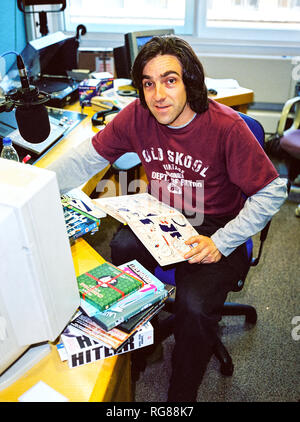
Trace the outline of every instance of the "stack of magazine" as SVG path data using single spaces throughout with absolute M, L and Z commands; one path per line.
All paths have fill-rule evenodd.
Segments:
M 153 328 L 150 321 L 163 307 L 166 300 L 174 291 L 174 287 L 164 284 L 148 271 L 138 262 L 134 260 L 117 267 L 108 262 L 104 263 L 77 277 L 78 286 L 81 298 L 79 310 L 61 335 L 61 342 L 56 346 L 63 361 L 67 359 L 69 367 L 75 367 L 118 354 L 120 354 L 153 344 Z

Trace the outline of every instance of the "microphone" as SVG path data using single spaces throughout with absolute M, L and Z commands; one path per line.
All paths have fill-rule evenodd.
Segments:
M 27 141 L 31 143 L 39 143 L 44 141 L 50 135 L 50 125 L 48 113 L 46 108 L 43 104 L 51 98 L 50 94 L 38 90 L 38 88 L 31 85 L 29 83 L 25 66 L 21 55 L 17 55 L 17 65 L 21 82 L 21 88 L 11 91 L 7 96 L 13 103 L 16 108 L 15 114 L 20 134 Z

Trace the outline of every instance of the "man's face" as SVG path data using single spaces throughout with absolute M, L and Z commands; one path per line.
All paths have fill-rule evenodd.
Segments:
M 194 114 L 187 102 L 186 90 L 182 78 L 182 68 L 180 62 L 175 56 L 169 55 L 158 55 L 149 61 L 144 67 L 142 76 L 143 90 L 146 103 L 149 109 L 158 122 L 165 125 L 175 126 L 180 126 L 190 121 Z

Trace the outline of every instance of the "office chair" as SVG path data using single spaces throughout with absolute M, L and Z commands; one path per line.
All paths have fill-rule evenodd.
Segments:
M 245 322 L 248 323 L 255 324 L 257 319 L 257 314 L 255 308 L 251 305 L 236 303 L 225 302 L 222 311 L 222 316 L 235 316 L 240 315 L 245 316 Z M 220 372 L 226 376 L 231 376 L 234 370 L 234 366 L 230 355 L 226 348 L 217 335 L 214 350 L 214 354 L 220 363 Z M 167 301 L 164 310 L 172 314 L 165 320 L 161 322 L 159 337 L 160 342 L 172 333 L 174 325 L 174 306 L 175 298 L 170 296 Z M 260 242 L 257 257 L 253 257 L 253 242 L 251 238 L 246 242 L 247 251 L 249 260 L 249 268 L 255 266 L 259 263 L 261 255 L 263 250 L 263 246 L 267 236 L 271 221 L 270 221 L 261 232 L 260 235 Z M 262 147 L 264 147 L 264 130 L 259 122 L 247 115 L 239 113 L 246 123 Z M 156 277 L 167 284 L 175 285 L 175 269 L 165 270 L 158 266 L 155 270 Z M 240 291 L 243 287 L 245 280 L 239 280 L 234 291 Z
M 287 169 L 288 183 L 288 192 L 299 192 L 299 188 L 295 184 L 299 185 L 300 177 L 300 127 L 299 129 L 300 121 L 300 96 L 298 96 L 290 99 L 284 104 L 275 134 L 272 134 L 267 140 L 265 148 L 266 153 L 271 157 L 281 160 L 285 163 Z M 300 205 L 299 203 L 295 210 L 296 217 L 300 217 Z M 291 112 L 294 107 L 294 111 L 292 114 Z M 295 179 L 299 179 L 297 183 Z M 290 125 L 290 120 L 292 121 Z
M 132 181 L 140 180 L 140 175 L 139 171 L 141 166 L 141 161 L 136 153 L 132 152 L 128 152 L 123 155 L 112 164 L 111 168 L 112 174 L 115 174 L 121 186 L 120 186 L 122 195 L 127 195 L 131 193 L 137 193 L 135 192 L 130 192 L 129 187 Z M 123 186 L 123 180 L 127 181 L 126 182 L 126 186 Z
M 284 104 L 275 134 L 272 134 L 267 140 L 265 149 L 266 153 L 272 157 L 282 159 L 286 164 L 288 171 L 288 178 L 291 184 L 300 173 L 300 131 L 299 127 L 300 123 L 300 97 L 298 96 L 290 99 Z M 291 118 L 292 120 L 291 124 L 288 128 L 288 123 Z M 291 111 L 294 106 L 294 113 L 291 115 Z

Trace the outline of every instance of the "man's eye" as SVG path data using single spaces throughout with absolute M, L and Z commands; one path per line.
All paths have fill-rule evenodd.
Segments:
M 172 78 L 174 77 L 170 78 L 167 80 L 168 84 L 172 84 L 171 85 L 175 83 L 176 82 L 176 78 Z
M 143 85 L 145 88 L 152 86 L 152 82 L 148 81 L 145 81 Z

